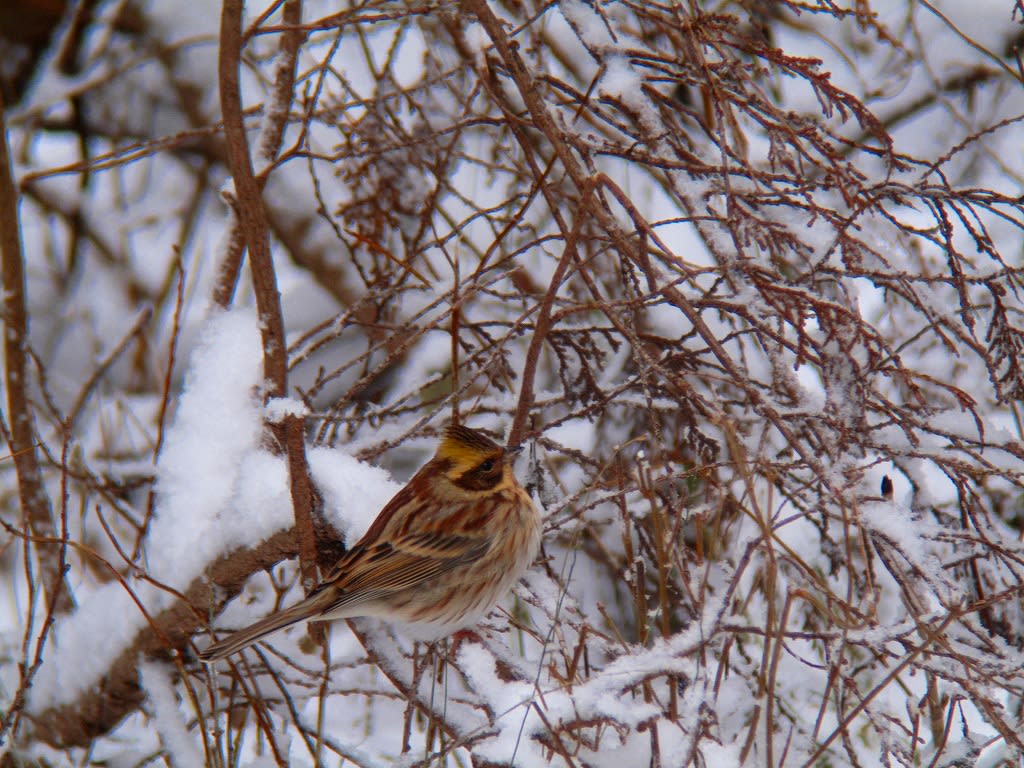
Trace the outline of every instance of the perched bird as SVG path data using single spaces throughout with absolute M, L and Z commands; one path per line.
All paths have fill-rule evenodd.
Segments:
M 503 597 L 533 561 L 540 545 L 541 519 L 530 498 L 513 475 L 512 463 L 520 448 L 506 450 L 480 432 L 463 426 L 449 426 L 433 458 L 427 462 L 383 509 L 362 538 L 347 551 L 323 581 L 307 598 L 215 643 L 200 653 L 202 661 L 212 662 L 244 649 L 272 632 L 303 620 L 329 620 L 366 616 L 415 625 L 438 638 L 477 622 Z

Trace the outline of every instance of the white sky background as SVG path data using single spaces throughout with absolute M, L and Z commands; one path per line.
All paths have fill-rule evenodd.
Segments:
M 248 278 L 243 278 L 234 311 L 217 313 L 209 303 L 229 219 L 206 216 L 181 249 L 187 280 L 170 427 L 156 467 L 117 462 L 118 449 L 145 445 L 158 404 L 150 397 L 100 399 L 83 420 L 81 451 L 112 473 L 155 475 L 159 499 L 143 557 L 148 573 L 181 590 L 216 557 L 292 525 L 285 466 L 261 444 L 260 339 Z M 933 90 L 935 83 L 972 66 L 996 66 L 951 27 L 921 5 L 873 3 L 872 7 L 893 30 L 911 26 L 926 65 L 908 68 L 886 57 L 855 26 L 803 13 L 792 26 L 778 26 L 776 44 L 789 54 L 821 58 L 835 85 L 850 91 L 882 119 Z M 151 287 L 164 281 L 181 234 L 177 223 L 191 178 L 158 154 L 143 168 L 95 174 L 86 215 L 104 220 L 103 235 L 131 255 L 133 277 Z M 29 712 L 68 702 L 97 684 L 105 668 L 146 624 L 121 586 L 76 571 L 73 584 L 80 611 L 57 627 L 30 697 Z M 34 336 L 46 350 L 52 396 L 64 407 L 74 399 L 82 375 L 134 322 L 119 302 L 121 273 L 100 267 L 89 270 L 89 301 L 53 306 L 49 268 L 42 261 L 28 265 Z M 388 687 L 345 627 L 332 632 L 332 693 L 320 713 L 316 696 L 302 696 L 298 716 L 307 725 L 324 716 L 327 732 L 366 765 L 392 765 L 398 751 L 404 703 L 375 697 L 370 708 L 358 690 Z M 404 427 L 386 424 L 374 435 L 359 434 L 347 445 L 310 451 L 311 467 L 330 517 L 351 542 L 433 448 L 431 440 L 413 440 L 382 458 L 383 469 L 355 460 L 358 451 L 402 433 Z M 687 631 L 616 660 L 584 686 L 568 691 L 541 675 L 548 720 L 610 717 L 633 727 L 658 713 L 641 700 L 621 700 L 620 682 L 670 667 L 685 679 L 701 672 L 689 649 L 722 607 L 712 601 Z M 471 644 L 459 653 L 465 680 L 449 680 L 449 716 L 468 730 L 489 727 L 486 719 L 459 699 L 462 695 L 486 698 L 497 714 L 495 732 L 480 753 L 528 767 L 550 764 L 551 755 L 520 733 L 543 732 L 544 725 L 522 705 L 534 695 L 530 687 L 499 682 L 492 653 Z M 162 746 L 186 766 L 202 751 L 182 688 L 158 663 L 141 666 L 148 705 L 98 746 L 92 757 L 127 765 Z M 946 154 L 970 132 L 1022 114 L 1024 89 L 982 88 L 972 105 L 932 110 L 892 128 L 897 151 L 932 160 Z M 958 595 L 915 511 L 921 505 L 905 475 L 886 462 L 864 473 L 863 487 L 875 489 L 884 473 L 896 480 L 895 502 L 864 508 L 864 527 L 901 540 L 940 594 Z M 167 41 L 190 40 L 180 73 L 204 87 L 200 108 L 215 116 L 218 3 L 192 3 L 188 14 L 173 0 L 152 0 L 145 11 Z M 1021 193 L 1023 134 L 1016 121 L 989 134 L 982 159 L 947 164 L 950 184 Z M 285 257 L 275 260 L 289 340 L 338 311 L 331 297 Z M 737 765 L 752 692 L 745 680 L 729 678 L 714 697 L 721 744 L 707 746 L 707 765 Z M 961 32 L 998 54 L 1014 23 L 1007 2 L 962 3 L 949 0 L 935 4 Z M 826 677 L 783 653 L 777 672 L 789 718 L 814 723 Z M 78 160 L 74 136 L 39 133 L 14 135 L 18 176 Z M 305 163 L 293 162 L 275 170 L 264 196 L 279 211 L 302 213 L 318 208 Z M 652 222 L 682 216 L 676 203 L 642 173 L 610 158 L 605 166 Z M 623 736 L 609 730 L 586 761 L 595 766 L 647 765 L 651 741 L 634 730 Z M 262 574 L 215 622 L 218 627 L 238 626 L 270 612 L 276 596 L 270 578 Z M 24 576 L 15 568 L 0 609 L 4 649 L 17 659 L 26 615 Z M 451 178 L 452 187 L 480 206 L 503 201 L 500 175 L 466 163 Z M 982 368 L 936 352 L 917 361 L 938 378 L 967 377 L 959 385 L 984 400 L 990 387 Z M 643 74 L 622 55 L 603 76 L 596 92 L 647 109 L 638 94 Z M 411 383 L 437 376 L 450 342 L 432 334 L 410 352 L 401 374 Z M 594 615 L 596 602 L 614 599 L 579 559 L 564 609 Z M 670 223 L 657 229 L 664 243 L 689 264 L 710 265 L 713 260 L 690 224 Z M 74 85 L 49 72 L 20 113 L 60 116 L 66 90 Z M 832 244 L 831 228 L 779 207 L 770 214 L 825 256 Z M 334 58 L 357 94 L 373 92 L 358 39 L 345 38 Z M 891 328 L 884 292 L 863 280 L 849 283 L 862 315 L 881 331 Z M 831 395 L 818 371 L 806 365 L 795 372 L 807 412 L 821 412 Z M 586 454 L 600 438 L 590 422 L 579 418 L 552 430 L 551 438 Z M 404 84 L 421 76 L 425 40 L 414 31 L 403 37 L 397 73 Z M 488 412 L 473 424 L 503 431 L 517 392 L 494 393 L 475 401 Z M 813 563 L 820 555 L 812 523 L 798 519 L 779 532 L 782 540 Z M 585 68 L 597 69 L 556 7 L 541 21 Z M 21 216 L 26 253 L 44 252 L 51 232 L 38 209 L 25 205 Z M 932 504 L 951 502 L 956 490 L 932 465 L 910 461 Z M 789 110 L 816 115 L 821 107 L 802 82 L 781 77 L 775 84 Z M 431 303 L 450 286 L 451 273 L 438 250 L 430 257 L 442 278 L 430 293 L 408 295 L 407 316 L 421 308 L 432 317 Z M 580 0 L 563 6 L 594 44 L 613 46 L 603 26 Z M 1020 441 L 1010 414 L 985 403 L 986 435 L 991 441 Z M 902 245 L 885 222 L 867 220 L 860 235 L 897 260 Z M 543 609 L 533 613 L 543 634 L 560 596 L 533 573 L 529 592 Z M 876 701 L 900 718 L 925 685 L 921 677 L 906 681 L 913 697 L 892 686 Z M 882 622 L 908 621 L 895 584 L 886 582 L 877 608 Z M 317 664 L 299 651 L 302 627 L 271 638 L 272 646 L 312 669 Z M 1019 228 L 990 222 L 1001 252 L 1020 265 Z M 973 417 L 949 407 L 935 421 L 954 436 L 976 432 Z M 168 135 L 184 129 L 171 110 L 145 107 L 149 130 Z M 556 262 L 544 254 L 526 253 L 521 260 L 539 285 L 546 285 Z M 329 210 L 346 201 L 348 188 L 323 165 L 323 194 Z M 685 733 L 661 720 L 657 724 L 663 757 L 686 747 Z M 77 176 L 59 176 L 43 182 L 49 194 L 70 201 L 77 195 Z M 280 738 L 296 764 L 309 764 L 309 755 L 293 727 Z M 331 229 L 322 220 L 305 237 L 340 258 Z M 311 142 L 330 155 L 339 134 L 315 122 Z M 138 597 L 153 611 L 167 604 L 169 595 L 137 582 Z M 247 104 L 260 102 L 266 93 L 249 69 L 242 70 Z M 383 24 L 365 42 L 383 58 L 394 38 Z M 786 518 L 786 503 L 767 487 L 757 489 L 758 502 Z M 856 746 L 867 766 L 878 756 L 878 735 L 870 731 Z M 564 465 L 559 480 L 570 494 L 586 481 L 580 469 Z M 968 704 L 963 710 L 975 738 L 994 733 Z M 131 74 L 143 91 L 164 87 L 145 66 Z M 306 45 L 304 64 L 309 67 L 331 40 L 316 36 Z M 758 533 L 747 520 L 733 528 L 737 551 Z M 541 650 L 528 640 L 517 664 L 536 669 Z M 268 764 L 250 737 L 243 746 L 243 764 Z M 666 335 L 681 333 L 679 317 L 654 309 Z M 409 200 L 422 198 L 430 181 L 409 173 Z M 485 248 L 494 235 L 482 220 L 466 231 Z M 744 619 L 755 625 L 766 616 L 766 602 L 754 598 Z M 328 356 L 321 354 L 296 370 L 295 377 L 309 379 Z M 14 664 L 0 666 L 5 692 L 18 687 Z M 944 271 L 943 255 L 935 250 L 921 254 L 919 262 Z M 899 210 L 901 220 L 934 224 L 926 211 Z M 253 55 L 268 57 L 276 43 L 270 37 L 253 42 Z M 308 2 L 306 19 L 329 13 L 335 4 Z M 677 174 L 678 183 L 698 197 L 707 185 Z M 947 294 L 936 291 L 936 313 L 955 312 Z M 113 562 L 121 562 L 109 543 L 98 537 L 92 544 Z M 457 221 L 471 212 L 453 198 L 448 207 Z M 166 345 L 174 319 L 169 314 L 158 319 Z M 724 585 L 734 561 L 708 576 Z M 150 193 L 154 175 L 169 191 L 165 198 Z M 615 519 L 611 505 L 594 508 L 595 518 Z M 751 130 L 751 158 L 767 152 Z M 830 710 L 822 716 L 821 735 L 836 726 Z M 797 743 L 790 758 L 796 766 L 809 754 Z M 446 692 L 429 689 L 429 674 L 421 692 L 433 701 Z M 985 456 L 999 466 L 1010 460 L 996 449 Z M 745 591 L 756 593 L 750 570 L 740 579 Z M 921 169 L 912 169 L 893 181 L 919 180 Z M 569 554 L 553 548 L 556 573 Z M 818 40 L 809 32 L 828 23 L 829 36 Z M 486 39 L 477 27 L 466 36 L 482 46 Z M 744 436 L 756 454 L 763 435 Z M 470 272 L 473 256 L 454 247 Z M 667 695 L 663 677 L 654 683 L 658 695 Z M 511 364 L 522 365 L 523 349 L 516 349 Z M 354 374 L 339 381 L 336 392 L 351 384 Z M 683 712 L 683 722 L 696 722 L 697 712 Z M 865 160 L 864 173 L 884 173 Z M 517 651 L 520 639 L 501 639 Z M 331 350 L 340 357 L 356 348 Z

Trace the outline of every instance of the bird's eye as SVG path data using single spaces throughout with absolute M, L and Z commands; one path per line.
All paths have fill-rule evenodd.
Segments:
M 481 463 L 478 469 L 482 472 L 486 473 L 492 471 L 494 467 L 494 463 L 493 459 L 488 459 Z

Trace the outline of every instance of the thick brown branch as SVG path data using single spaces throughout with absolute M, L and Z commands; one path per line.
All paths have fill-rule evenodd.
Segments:
M 261 193 L 261 186 L 255 177 L 243 117 L 239 78 L 242 38 L 242 0 L 225 0 L 221 19 L 221 44 L 219 60 L 220 91 L 229 167 L 234 180 L 236 197 L 235 206 L 248 249 L 262 337 L 267 399 L 285 397 L 287 393 L 287 355 L 280 299 L 270 247 L 268 220 Z M 313 519 L 314 497 L 305 453 L 303 419 L 298 415 L 287 415 L 281 424 L 273 424 L 270 428 L 278 448 L 287 453 L 291 481 L 293 506 L 299 538 L 300 567 L 304 588 L 311 591 L 317 580 L 316 557 L 316 534 Z
M 97 690 L 89 690 L 73 703 L 32 716 L 32 729 L 35 736 L 54 746 L 87 746 L 92 739 L 109 731 L 143 702 L 144 694 L 139 685 L 137 665 L 140 657 L 163 655 L 188 648 L 192 635 L 205 624 L 205 617 L 220 610 L 227 601 L 239 593 L 250 576 L 295 556 L 297 548 L 294 530 L 276 534 L 256 548 L 239 550 L 225 556 L 209 567 L 206 576 L 196 579 L 184 593 L 185 599 L 177 602 L 169 609 L 153 617 L 151 625 L 142 629 L 131 644 L 114 662 Z

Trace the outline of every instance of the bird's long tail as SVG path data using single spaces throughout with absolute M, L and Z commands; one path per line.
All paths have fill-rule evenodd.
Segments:
M 276 613 L 232 634 L 223 640 L 214 643 L 199 653 L 200 661 L 211 663 L 244 649 L 271 633 L 304 620 L 314 618 L 320 614 L 321 610 L 319 595 L 313 595 L 289 608 Z

